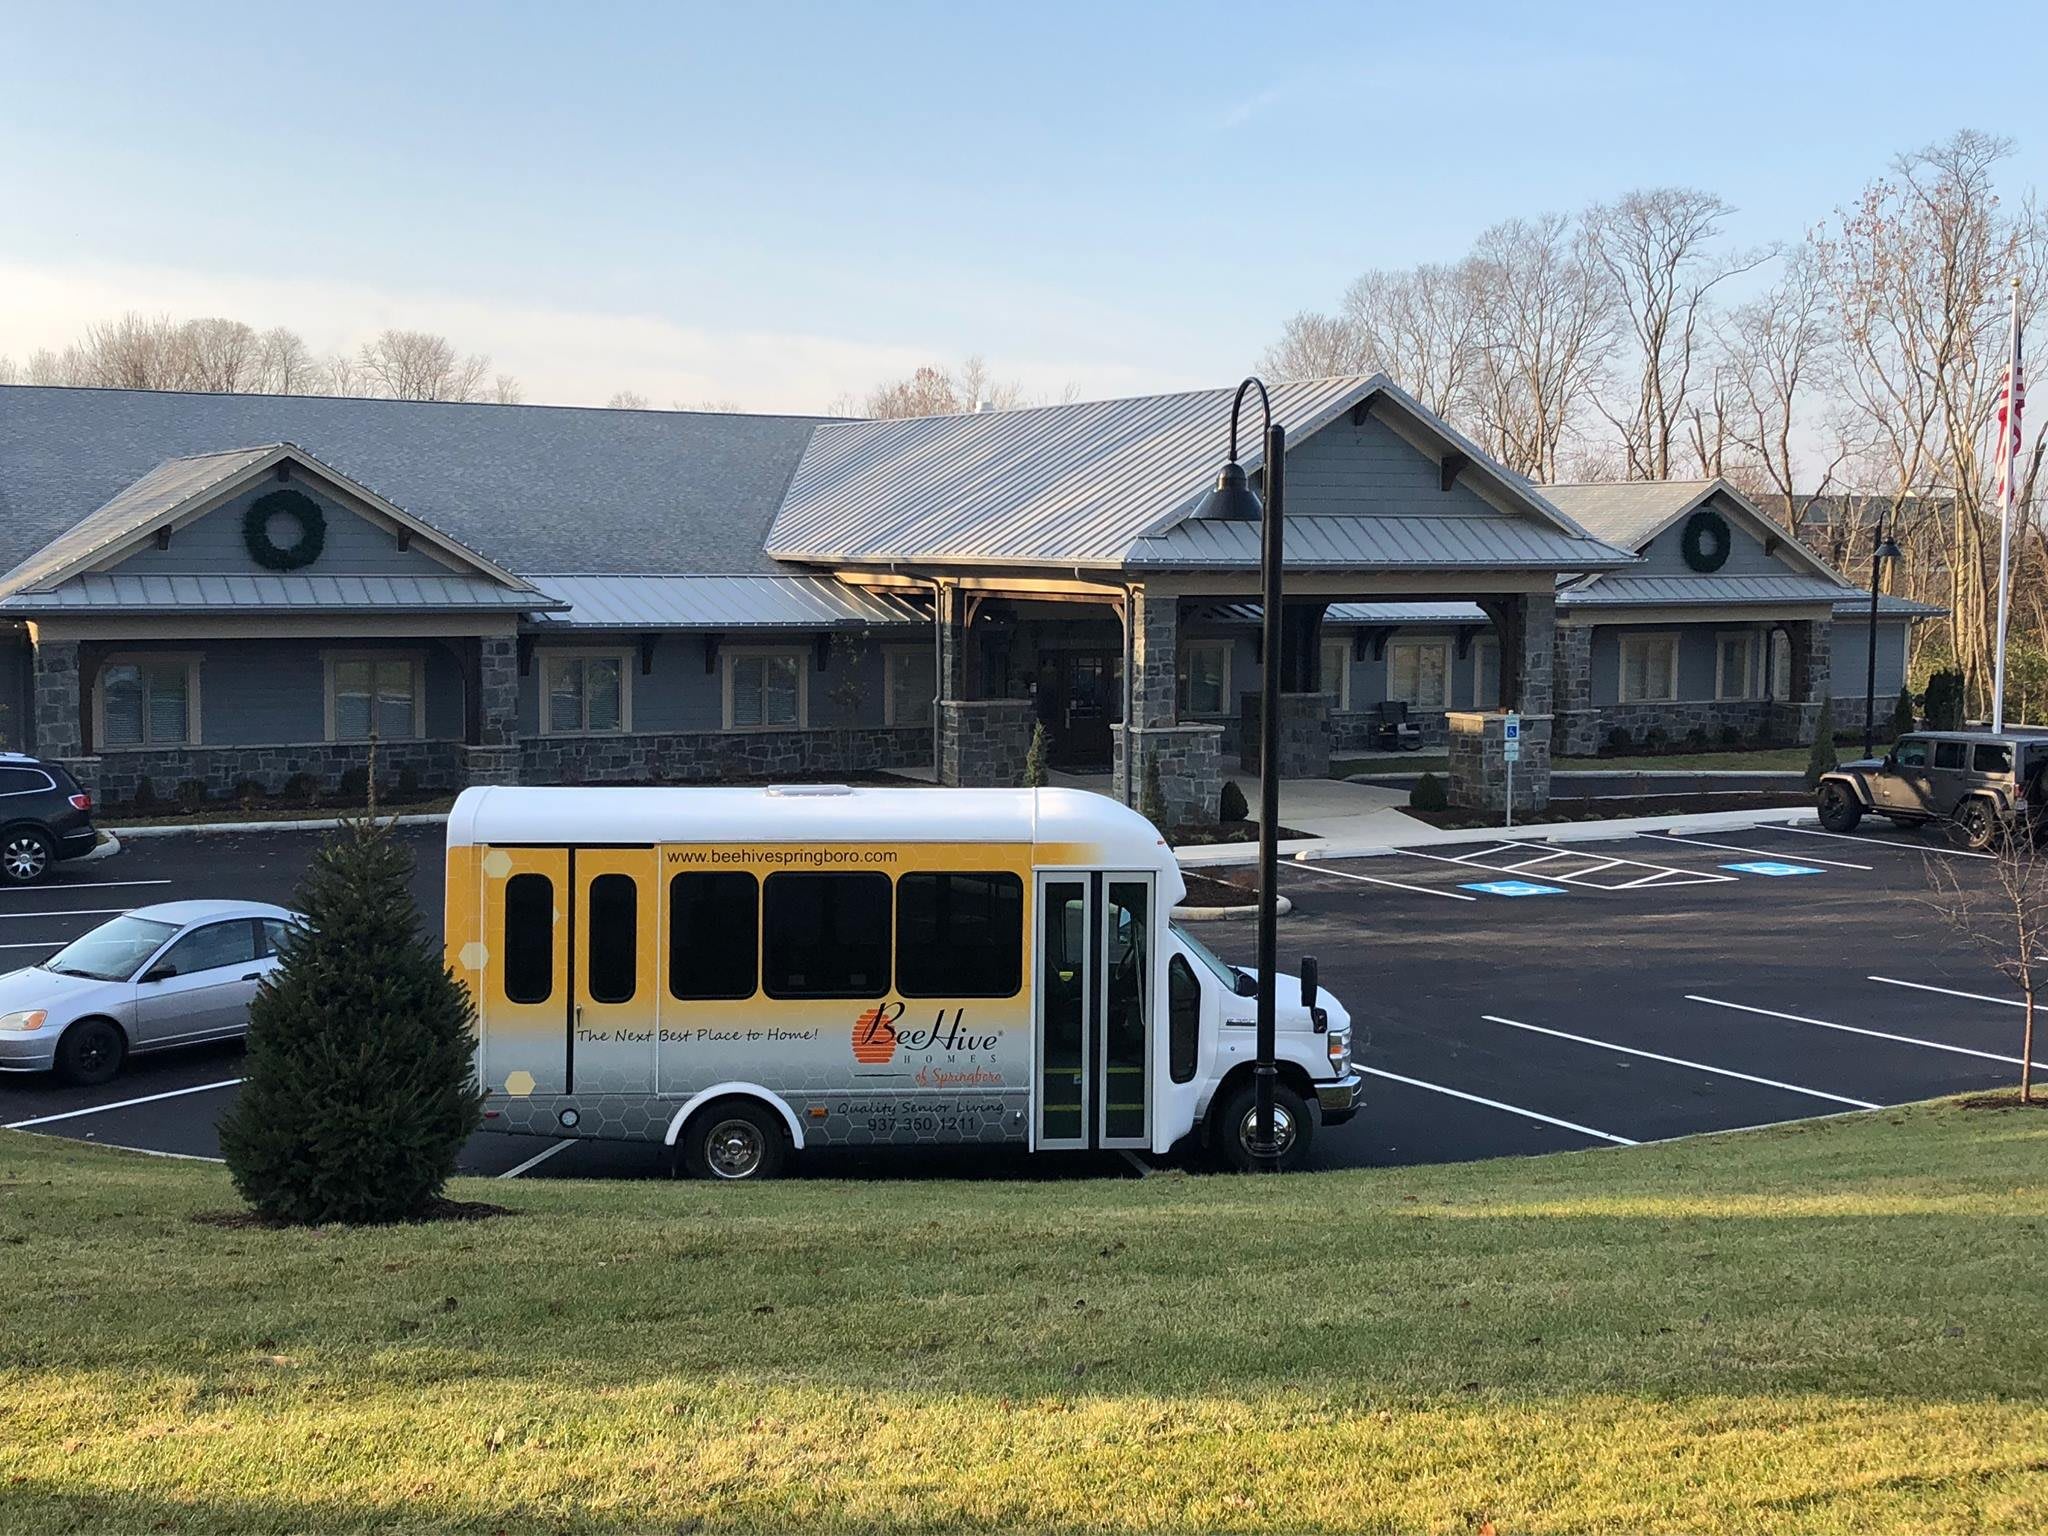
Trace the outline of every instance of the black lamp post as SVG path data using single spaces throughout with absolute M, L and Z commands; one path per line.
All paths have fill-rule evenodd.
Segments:
M 1898 559 L 1901 553 L 1896 544 L 1884 531 L 1882 515 L 1873 530 L 1873 546 L 1866 677 L 1866 722 L 1864 742 L 1864 757 L 1869 758 L 1875 756 L 1875 725 L 1874 714 L 1877 631 L 1881 571 L 1885 562 Z
M 1252 1154 L 1270 1168 L 1281 1151 L 1275 1131 L 1276 1028 L 1279 700 L 1281 686 L 1284 463 L 1284 427 L 1273 421 L 1268 393 L 1255 376 L 1240 384 L 1232 403 L 1229 458 L 1218 474 L 1216 485 L 1192 515 L 1203 520 L 1263 522 L 1261 543 L 1263 700 L 1260 727 L 1260 813 L 1255 1098 Z M 1239 412 L 1248 390 L 1257 387 L 1264 417 L 1263 462 L 1266 495 L 1263 510 L 1238 459 Z

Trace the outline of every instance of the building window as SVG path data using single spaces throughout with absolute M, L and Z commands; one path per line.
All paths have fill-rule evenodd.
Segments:
M 97 742 L 103 748 L 198 745 L 198 661 L 192 656 L 110 658 L 100 671 L 97 695 L 99 711 Z
M 759 909 L 758 881 L 751 872 L 725 871 L 675 874 L 669 885 L 669 992 L 679 1000 L 743 999 L 753 997 L 757 990 Z
M 1672 634 L 1623 635 L 1620 644 L 1620 669 L 1619 694 L 1621 702 L 1669 702 L 1677 699 L 1677 637 Z
M 1499 643 L 1497 638 L 1489 636 L 1475 639 L 1471 647 L 1473 674 L 1473 707 L 1478 710 L 1492 711 L 1502 708 Z
M 1388 697 L 1418 710 L 1439 711 L 1447 708 L 1447 682 L 1450 666 L 1450 646 L 1447 640 L 1395 641 L 1387 646 Z
M 885 724 L 892 726 L 930 725 L 932 721 L 932 704 L 936 695 L 934 655 L 930 646 L 891 648 L 884 653 L 885 677 Z
M 1227 714 L 1231 707 L 1231 662 L 1232 642 L 1225 640 L 1210 640 L 1191 643 L 1186 651 L 1185 672 L 1186 711 L 1193 716 L 1213 716 Z
M 1718 700 L 1743 700 L 1754 696 L 1753 635 L 1746 633 L 1721 634 L 1717 639 L 1716 685 L 1715 695 Z
M 891 918 L 890 879 L 886 874 L 861 872 L 838 873 L 783 872 L 770 875 L 763 886 L 763 987 L 771 998 L 878 998 L 889 991 Z
M 954 998 L 1004 998 L 1016 996 L 1021 986 L 1023 938 L 1023 891 L 1020 877 L 1006 873 L 915 873 L 902 875 L 897 882 L 896 989 L 905 997 Z
M 724 727 L 729 730 L 804 728 L 807 720 L 807 675 L 803 653 L 796 651 L 743 650 L 726 654 L 724 677 Z
M 1339 712 L 1348 711 L 1350 707 L 1350 674 L 1351 640 L 1347 637 L 1327 638 L 1321 643 L 1320 660 L 1320 691 L 1331 699 L 1331 709 Z
M 548 654 L 542 657 L 542 733 L 547 734 L 593 734 L 616 733 L 630 729 L 630 698 L 629 671 L 624 653 L 563 653 Z
M 327 657 L 327 739 L 334 741 L 357 741 L 369 739 L 373 729 L 380 740 L 410 739 L 423 735 L 424 689 L 422 685 L 422 666 L 419 657 L 402 655 L 360 655 Z

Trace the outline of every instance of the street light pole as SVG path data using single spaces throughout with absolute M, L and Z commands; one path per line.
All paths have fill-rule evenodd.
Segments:
M 1863 755 L 1867 759 L 1875 756 L 1875 670 L 1877 654 L 1877 630 L 1881 568 L 1886 561 L 1898 559 L 1900 553 L 1895 543 L 1885 535 L 1883 517 L 1881 512 L 1873 531 L 1873 546 L 1867 644 L 1866 689 L 1866 717 Z
M 1275 1123 L 1275 1087 L 1277 1080 L 1277 898 L 1281 665 L 1283 641 L 1284 428 L 1272 419 L 1270 398 L 1262 381 L 1253 376 L 1240 383 L 1231 406 L 1229 457 L 1212 490 L 1191 515 L 1198 519 L 1261 523 L 1262 660 L 1263 692 L 1260 726 L 1260 804 L 1254 1112 L 1250 1151 L 1262 1169 L 1276 1168 L 1281 1150 Z M 1256 387 L 1262 405 L 1265 490 L 1264 506 L 1249 486 L 1238 456 L 1238 423 L 1246 394 Z

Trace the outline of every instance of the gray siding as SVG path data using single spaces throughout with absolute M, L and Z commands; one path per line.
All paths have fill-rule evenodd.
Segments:
M 1439 462 L 1414 448 L 1373 417 L 1354 427 L 1347 414 L 1287 452 L 1286 502 L 1288 515 L 1465 516 L 1496 519 L 1504 516 L 1463 484 L 1441 491 Z
M 1766 555 L 1762 542 L 1725 507 L 1715 506 L 1729 523 L 1731 544 L 1728 561 L 1713 575 L 1811 575 L 1811 568 L 1796 562 L 1784 552 Z M 1631 569 L 1629 574 L 1699 576 L 1684 560 L 1682 545 L 1687 518 L 1682 520 L 1650 542 L 1643 551 L 1645 564 Z
M 1869 660 L 1868 623 L 1836 618 L 1833 627 L 1833 649 L 1830 674 L 1833 697 L 1862 699 L 1866 690 L 1866 672 Z M 1876 693 L 1881 710 L 1887 698 L 1894 698 L 1905 685 L 1908 625 L 1903 621 L 1880 621 L 1877 627 Z
M 415 547 L 401 551 L 394 537 L 300 478 L 282 487 L 272 479 L 250 489 L 173 535 L 168 549 L 158 550 L 152 542 L 119 563 L 115 569 L 131 574 L 268 574 L 249 554 L 243 535 L 243 519 L 252 501 L 285 487 L 307 496 L 321 508 L 326 524 L 322 553 L 316 562 L 302 569 L 308 574 L 348 575 L 371 574 L 447 575 L 450 569 Z
M 1752 680 L 1744 697 L 1761 695 L 1766 681 L 1760 672 L 1767 652 L 1768 626 L 1735 624 L 1649 624 L 1638 626 L 1601 625 L 1594 628 L 1591 643 L 1591 702 L 1596 706 L 1611 706 L 1620 702 L 1619 688 L 1621 636 L 1632 633 L 1676 633 L 1678 637 L 1678 702 L 1707 702 L 1715 700 L 1718 639 L 1725 634 L 1749 633 L 1752 638 Z

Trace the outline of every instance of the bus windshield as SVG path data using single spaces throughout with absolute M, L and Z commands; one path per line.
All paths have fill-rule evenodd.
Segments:
M 1192 954 L 1219 978 L 1227 988 L 1234 992 L 1245 974 L 1222 960 L 1178 923 L 1171 923 L 1170 928 Z

